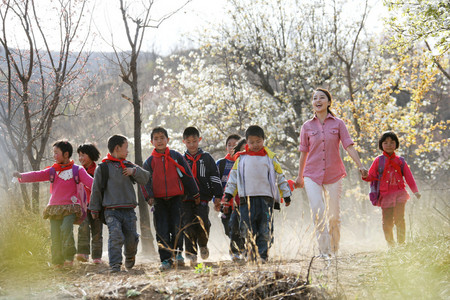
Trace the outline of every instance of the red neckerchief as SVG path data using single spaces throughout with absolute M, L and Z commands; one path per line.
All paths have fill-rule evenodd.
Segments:
M 249 149 L 248 145 L 245 145 L 245 150 L 243 151 L 237 152 L 234 157 L 237 159 L 239 156 L 243 155 L 260 156 L 266 156 L 267 154 L 267 153 L 264 147 L 258 151 L 256 152 Z
M 109 153 L 108 152 L 107 157 L 106 157 L 101 161 L 104 162 L 105 162 L 109 160 L 110 161 L 119 162 L 121 167 L 124 169 L 126 168 L 125 164 L 124 163 L 125 159 L 119 159 L 114 157 Z
M 186 152 L 186 155 L 187 159 L 193 162 L 192 165 L 192 172 L 195 179 L 197 180 L 197 163 L 201 157 L 202 156 L 201 153 L 196 153 L 198 154 L 194 157 L 188 152 Z
M 387 162 L 385 165 L 385 169 L 390 166 L 391 166 L 400 174 L 402 174 L 401 169 L 401 167 L 394 161 L 397 157 L 395 154 L 395 152 L 390 155 L 383 151 L 383 155 L 387 158 Z M 387 178 L 387 172 L 383 172 L 383 180 L 386 176 Z
M 51 166 L 56 170 L 56 171 L 58 175 L 63 171 L 70 169 L 72 169 L 73 164 L 74 166 L 74 162 L 72 159 L 70 162 L 66 164 L 62 164 L 56 163 Z
M 164 157 L 166 161 L 166 162 L 170 162 L 169 161 L 175 164 L 181 171 L 183 173 L 187 176 L 189 175 L 186 172 L 184 167 L 179 164 L 170 156 L 170 152 L 169 147 L 166 147 L 166 149 L 164 153 L 160 153 L 155 150 L 154 148 L 151 155 L 157 158 Z M 168 165 L 170 164 L 166 163 L 165 164 L 166 171 L 168 169 Z
M 86 169 L 87 173 L 93 177 L 95 172 L 96 167 L 96 163 L 94 162 L 92 162 L 91 165 L 90 164 L 88 168 L 84 168 Z
M 225 157 L 225 159 L 229 160 L 230 161 L 235 161 L 236 160 L 234 156 L 230 156 L 232 155 L 228 153 Z

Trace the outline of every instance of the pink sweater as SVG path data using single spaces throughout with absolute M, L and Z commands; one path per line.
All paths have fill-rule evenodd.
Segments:
M 73 196 L 77 197 L 77 187 L 75 181 L 73 177 L 72 169 L 63 171 L 58 175 L 57 171 L 55 177 L 51 190 L 51 196 L 49 200 L 49 205 L 64 205 L 73 204 L 72 200 L 71 200 Z M 21 174 L 22 178 L 18 178 L 20 183 L 36 182 L 40 182 L 49 181 L 50 177 L 50 168 L 43 170 L 24 173 Z M 79 166 L 79 174 L 80 182 L 84 185 L 90 190 L 92 186 L 93 179 L 86 171 L 82 166 Z

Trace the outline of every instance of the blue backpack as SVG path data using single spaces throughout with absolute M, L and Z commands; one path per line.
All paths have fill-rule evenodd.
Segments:
M 81 208 L 82 213 L 81 217 L 77 218 L 73 223 L 79 225 L 83 222 L 87 215 L 87 195 L 83 185 L 81 183 L 80 185 L 79 170 L 79 166 L 74 164 L 72 167 L 73 177 L 74 180 L 77 186 L 77 197 L 80 203 L 79 204 Z M 50 168 L 50 176 L 49 180 L 52 185 L 54 181 L 55 180 L 56 172 L 55 168 L 51 167 Z
M 385 163 L 385 155 L 381 155 L 377 158 L 379 158 L 378 165 L 378 179 L 370 182 L 370 189 L 369 196 L 370 200 L 374 206 L 377 206 L 380 196 L 380 183 L 383 175 Z M 405 161 L 403 157 L 399 157 L 399 158 L 401 162 L 401 167 L 402 177 L 403 175 L 403 170 L 405 163 Z

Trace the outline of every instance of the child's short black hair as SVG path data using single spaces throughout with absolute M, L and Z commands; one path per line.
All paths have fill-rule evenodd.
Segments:
M 237 134 L 232 134 L 227 137 L 225 145 L 227 145 L 229 141 L 229 140 L 234 139 L 238 141 L 241 139 L 241 138 L 242 137 Z
M 95 162 L 96 161 L 99 159 L 100 155 L 100 153 L 97 147 L 93 144 L 89 143 L 84 143 L 86 144 L 79 145 L 77 149 L 77 153 L 79 154 L 80 152 L 85 154 L 88 155 L 91 160 Z
M 384 133 L 383 134 L 379 141 L 379 148 L 382 152 L 383 151 L 382 144 L 388 137 L 392 139 L 392 140 L 396 142 L 396 148 L 394 149 L 398 149 L 399 145 L 399 140 L 396 134 L 392 131 L 388 131 Z
M 69 153 L 69 158 L 71 157 L 73 152 L 73 148 L 71 144 L 67 141 L 65 140 L 59 140 L 61 141 L 56 141 L 53 145 L 53 147 L 56 147 L 59 148 L 62 152 L 64 156 L 65 151 Z
M 196 137 L 200 137 L 200 133 L 198 129 L 194 127 L 191 126 L 186 128 L 183 133 L 183 138 L 184 140 L 191 136 Z
M 245 133 L 246 140 L 248 140 L 249 136 L 255 136 L 263 139 L 264 141 L 265 137 L 264 131 L 260 126 L 256 125 L 252 125 L 248 127 Z
M 151 140 L 153 140 L 153 138 L 154 134 L 158 133 L 162 133 L 167 137 L 165 138 L 170 138 L 168 137 L 168 133 L 166 129 L 162 127 L 156 127 L 152 130 L 151 135 Z
M 127 137 L 126 137 L 122 135 L 114 135 L 110 137 L 109 137 L 107 145 L 108 149 L 111 154 L 113 153 L 116 146 L 122 147 L 121 146 L 127 141 Z
M 242 138 L 242 140 L 241 138 L 233 149 L 235 154 L 236 153 L 238 152 L 241 151 L 242 146 L 246 144 L 247 142 L 248 141 L 244 138 Z

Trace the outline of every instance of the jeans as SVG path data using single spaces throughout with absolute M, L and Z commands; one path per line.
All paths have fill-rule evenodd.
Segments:
M 395 246 L 393 231 L 394 224 L 395 224 L 397 233 L 397 240 L 398 244 L 403 244 L 405 241 L 405 234 L 406 228 L 404 216 L 405 208 L 405 203 L 397 203 L 394 207 L 382 208 L 383 225 L 383 229 L 386 241 L 390 247 Z
M 230 252 L 233 254 L 240 254 L 243 252 L 244 248 L 244 240 L 241 235 L 239 228 L 240 218 L 240 213 L 238 207 L 231 212 L 231 215 L 229 219 L 229 226 L 230 248 Z
M 109 232 L 108 249 L 109 263 L 110 267 L 120 267 L 122 264 L 122 248 L 124 245 L 124 254 L 126 258 L 133 258 L 136 254 L 139 241 L 139 236 L 136 229 L 136 223 L 137 219 L 136 214 L 133 208 L 128 208 L 124 209 L 105 209 L 104 213 Z
M 241 217 L 239 226 L 242 238 L 244 238 L 248 257 L 252 260 L 256 260 L 256 248 L 261 258 L 266 260 L 268 257 L 268 250 L 271 245 L 272 235 L 272 219 L 274 202 L 272 198 L 263 196 L 250 196 L 245 199 L 241 198 L 241 202 L 239 208 L 240 215 Z
M 103 229 L 103 222 L 99 219 L 93 219 L 91 215 L 90 210 L 88 210 L 86 218 L 83 223 L 79 225 L 78 232 L 78 253 L 87 255 L 91 254 L 91 247 L 92 249 L 92 259 L 99 259 L 102 257 L 103 239 L 102 233 Z
M 304 177 L 305 188 L 310 204 L 312 216 L 315 226 L 315 230 L 319 245 L 320 254 L 330 254 L 330 252 L 337 253 L 339 248 L 340 234 L 340 199 L 342 192 L 342 178 L 335 183 L 319 185 L 308 177 Z
M 173 257 L 175 252 L 183 252 L 183 235 L 181 229 L 181 208 L 182 196 L 176 196 L 169 199 L 155 198 L 154 207 L 154 224 L 156 233 L 156 237 L 158 245 L 158 250 L 161 262 L 165 261 Z
M 50 220 L 51 238 L 51 242 L 52 264 L 57 265 L 63 264 L 65 260 L 66 261 L 73 261 L 73 258 L 76 252 L 73 231 L 73 224 L 76 218 L 75 213 L 67 216 L 60 220 Z
M 198 206 L 192 201 L 186 201 L 182 203 L 182 216 L 184 232 L 185 236 L 185 248 L 187 255 L 193 256 L 197 256 L 197 245 L 200 247 L 206 247 L 208 242 L 211 224 L 209 218 L 209 207 L 208 202 L 201 202 Z

